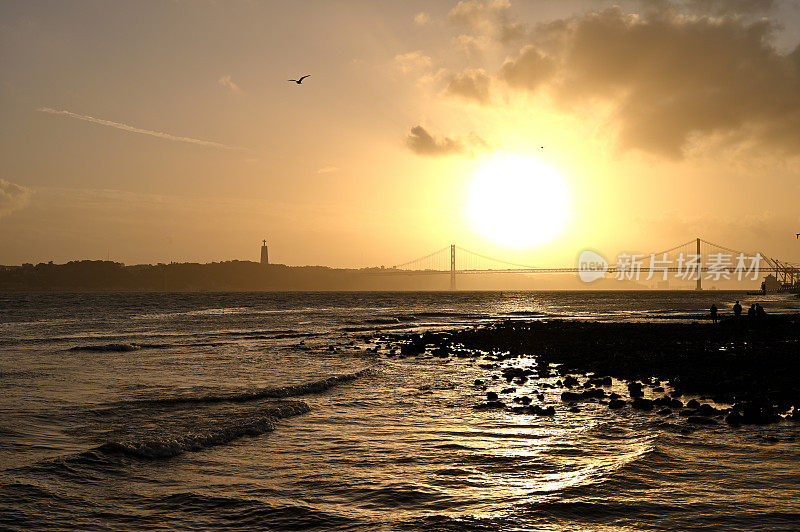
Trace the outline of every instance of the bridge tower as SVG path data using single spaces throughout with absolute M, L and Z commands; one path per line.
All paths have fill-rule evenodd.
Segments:
M 701 282 L 702 274 L 701 244 L 700 246 L 701 239 L 697 237 L 696 242 L 696 251 L 698 262 L 697 272 L 696 287 L 697 292 L 702 290 Z
M 456 279 L 455 275 L 456 269 L 456 248 L 455 244 L 450 244 L 450 291 L 456 291 Z

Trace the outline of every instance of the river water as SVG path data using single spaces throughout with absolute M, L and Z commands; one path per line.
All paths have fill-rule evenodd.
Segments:
M 368 338 L 381 333 L 457 328 L 494 320 L 567 318 L 616 320 L 693 319 L 715 302 L 724 315 L 738 298 L 747 306 L 754 297 L 732 292 L 623 292 L 455 293 L 0 294 L 0 528 L 15 530 L 181 530 L 328 529 L 525 530 L 628 529 L 795 530 L 800 528 L 800 427 L 787 421 L 765 427 L 730 428 L 722 424 L 689 431 L 680 421 L 627 410 L 611 415 L 604 405 L 586 404 L 578 414 L 564 412 L 556 390 L 545 390 L 545 401 L 558 407 L 554 418 L 473 409 L 485 394 L 473 381 L 487 373 L 469 359 L 385 357 Z M 797 311 L 800 299 L 778 295 L 756 297 L 768 312 Z

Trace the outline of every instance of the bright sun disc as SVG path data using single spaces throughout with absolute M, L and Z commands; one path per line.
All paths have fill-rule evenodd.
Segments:
M 554 168 L 533 157 L 517 155 L 497 155 L 490 159 L 477 170 L 471 188 L 467 208 L 468 214 L 476 230 L 482 235 L 499 244 L 515 247 L 528 247 L 547 242 L 561 233 L 568 219 L 568 193 L 563 178 Z

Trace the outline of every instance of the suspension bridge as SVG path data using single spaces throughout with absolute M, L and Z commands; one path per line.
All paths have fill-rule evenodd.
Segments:
M 641 275 L 646 275 L 646 280 L 657 279 L 666 280 L 671 273 L 675 279 L 696 281 L 695 290 L 702 290 L 702 280 L 756 280 L 758 276 L 774 276 L 771 285 L 763 288 L 772 291 L 796 291 L 800 286 L 800 265 L 772 258 L 761 252 L 747 252 L 734 249 L 698 238 L 689 241 L 656 253 L 620 254 L 613 263 L 606 262 L 600 255 L 594 255 L 605 262 L 600 265 L 579 263 L 574 266 L 545 267 L 515 263 L 477 253 L 453 244 L 423 256 L 376 272 L 385 275 L 450 275 L 450 290 L 456 290 L 456 275 L 475 274 L 580 274 L 590 268 L 602 267 L 601 276 L 613 276 L 619 279 L 639 280 Z

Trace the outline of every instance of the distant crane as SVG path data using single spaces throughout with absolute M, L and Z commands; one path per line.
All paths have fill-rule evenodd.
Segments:
M 303 83 L 301 82 L 306 78 L 311 76 L 309 75 L 305 75 L 297 79 L 291 79 L 286 81 L 293 82 L 294 82 L 299 85 Z

